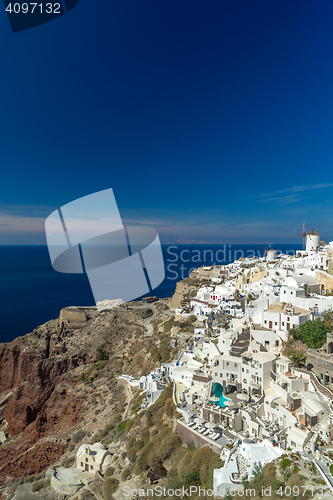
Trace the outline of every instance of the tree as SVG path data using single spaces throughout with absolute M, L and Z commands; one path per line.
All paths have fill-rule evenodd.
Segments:
M 293 365 L 297 367 L 305 364 L 306 354 L 301 352 L 296 352 L 292 354 L 290 354 L 292 355 L 288 358 L 292 361 Z
M 327 333 L 331 329 L 324 322 L 320 317 L 312 321 L 308 319 L 305 323 L 298 327 L 294 327 L 289 330 L 289 334 L 295 339 L 299 339 L 309 347 L 317 349 L 321 347 L 326 342 Z
M 256 462 L 253 467 L 253 473 L 254 477 L 261 478 L 263 473 L 263 467 L 261 463 L 262 462 Z

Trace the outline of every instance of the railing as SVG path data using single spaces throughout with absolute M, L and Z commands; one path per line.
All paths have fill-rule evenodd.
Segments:
M 328 397 L 333 400 L 333 392 L 322 384 L 312 372 L 305 369 L 297 368 L 297 371 L 295 368 L 294 372 L 299 371 L 307 374 L 310 375 L 310 379 L 314 384 L 318 391 L 323 392 Z M 333 401 L 330 404 L 332 408 L 333 405 Z

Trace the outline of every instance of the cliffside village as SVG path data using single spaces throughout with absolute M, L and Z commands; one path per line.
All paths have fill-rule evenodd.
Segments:
M 287 454 L 298 457 L 298 463 L 312 471 L 308 476 L 308 486 L 312 483 L 314 469 L 320 475 L 329 497 L 333 498 L 333 477 L 330 471 L 333 459 L 333 333 L 328 332 L 325 344 L 319 349 L 309 349 L 303 344 L 305 362 L 300 365 L 284 354 L 289 330 L 322 317 L 323 313 L 333 308 L 333 241 L 328 244 L 320 240 L 320 235 L 313 229 L 306 237 L 306 248 L 293 255 L 278 254 L 274 249 L 269 249 L 264 257 L 241 258 L 227 265 L 203 267 L 191 272 L 190 280 L 203 284 L 197 291 L 196 296 L 183 295 L 182 307 L 174 307 L 169 303 L 175 314 L 175 320 L 171 332 L 171 344 L 181 348 L 181 354 L 172 362 L 163 364 L 148 375 L 137 380 L 128 375 L 120 376 L 131 386 L 138 388 L 145 397 L 140 409 L 144 411 L 156 401 L 167 384 L 173 382 L 173 400 L 182 416 L 176 422 L 178 433 L 184 443 L 210 447 L 225 462 L 222 467 L 214 470 L 213 487 L 215 496 L 225 496 L 227 489 L 241 489 L 245 480 L 251 480 L 259 463 L 263 466 Z M 50 471 L 52 487 L 59 491 L 74 494 L 78 489 L 82 479 L 80 473 L 93 474 L 97 471 L 105 471 L 111 460 L 110 452 L 99 442 L 93 446 L 82 444 L 75 457 L 75 466 L 69 481 L 69 470 L 61 468 Z M 189 324 L 188 330 L 177 328 L 177 323 Z M 144 303 L 155 302 L 157 297 L 143 299 Z
M 214 471 L 214 491 L 217 496 L 228 487 L 241 486 L 242 479 L 252 479 L 254 465 L 259 462 L 263 465 L 289 452 L 300 453 L 304 459 L 312 461 L 329 487 L 333 492 L 333 478 L 328 468 L 332 462 L 329 453 L 333 429 L 333 333 L 327 333 L 327 341 L 321 349 L 307 349 L 305 365 L 300 368 L 282 353 L 290 329 L 317 318 L 333 306 L 333 243 L 322 242 L 318 233 L 314 230 L 306 235 L 306 248 L 293 255 L 278 254 L 271 248 L 263 258 L 243 258 L 224 266 L 203 267 L 193 272 L 191 277 L 205 277 L 208 282 L 182 307 L 175 309 L 176 321 L 195 316 L 203 325 L 194 329 L 194 335 L 188 338 L 183 333 L 185 349 L 175 362 L 161 367 L 168 378 L 174 382 L 174 401 L 184 416 L 177 421 L 178 431 L 184 442 L 202 446 L 208 445 L 226 461 L 223 468 Z M 178 334 L 178 342 L 183 342 Z

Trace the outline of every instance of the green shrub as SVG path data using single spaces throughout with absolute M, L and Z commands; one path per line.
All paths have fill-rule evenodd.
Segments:
M 31 483 L 35 481 L 35 479 L 36 479 L 34 475 L 30 475 L 30 476 L 25 477 L 23 481 L 25 483 Z
M 126 431 L 129 432 L 133 427 L 135 422 L 135 418 L 127 420 L 126 427 Z
M 293 462 L 290 459 L 286 458 L 284 458 L 281 462 L 281 468 L 283 471 Z
M 83 372 L 83 374 L 82 372 L 78 378 L 79 383 L 80 382 L 85 382 L 83 383 L 87 382 L 88 378 L 88 376 L 86 372 Z
M 157 452 L 160 459 L 163 460 L 170 458 L 171 454 L 179 447 L 181 446 L 181 440 L 177 433 L 173 433 L 164 438 Z
M 110 466 L 106 469 L 106 470 L 104 474 L 104 478 L 106 478 L 112 476 L 113 476 L 113 475 L 115 471 L 114 467 Z
M 196 485 L 200 484 L 200 477 L 198 473 L 196 472 L 192 472 L 186 477 L 185 481 L 185 485 Z
M 136 460 L 137 456 L 134 450 L 132 449 L 130 449 L 127 454 L 128 461 L 129 459 L 131 463 L 134 463 Z
M 151 448 L 151 444 L 147 443 L 142 449 L 136 461 L 135 468 L 135 474 L 140 475 L 140 474 L 148 469 L 148 465 L 147 456 Z
M 109 360 L 109 356 L 107 352 L 100 347 L 99 347 L 96 352 L 96 359 L 100 361 L 107 360 Z
M 135 442 L 133 447 L 135 452 L 139 452 L 142 449 L 145 444 L 145 442 L 141 439 L 140 439 Z
M 130 475 L 130 467 L 126 467 L 125 470 L 124 468 L 121 474 L 121 481 L 126 481 L 128 476 Z
M 32 492 L 36 492 L 46 487 L 50 486 L 50 479 L 41 479 L 43 480 L 33 482 L 31 489 Z
M 85 431 L 81 430 L 74 434 L 72 439 L 73 443 L 77 444 L 85 437 L 86 433 Z
M 185 456 L 181 459 L 177 468 L 177 472 L 178 480 L 181 484 L 184 484 L 186 479 L 189 474 L 193 472 L 192 463 L 192 459 L 194 452 L 187 452 Z
M 116 492 L 119 485 L 119 480 L 113 477 L 109 477 L 104 481 L 103 488 L 103 496 L 105 500 L 112 500 L 112 495 Z
M 136 438 L 133 436 L 128 436 L 126 442 L 126 450 L 128 450 L 133 447 L 136 441 Z

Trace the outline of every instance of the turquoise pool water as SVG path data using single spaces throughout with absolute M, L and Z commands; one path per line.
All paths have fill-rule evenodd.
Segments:
M 214 383 L 213 385 L 213 389 L 212 389 L 215 396 L 220 398 L 219 402 L 214 402 L 215 404 L 220 406 L 223 408 L 227 406 L 225 403 L 225 401 L 229 401 L 229 399 L 223 396 L 223 389 L 222 385 L 218 383 Z

